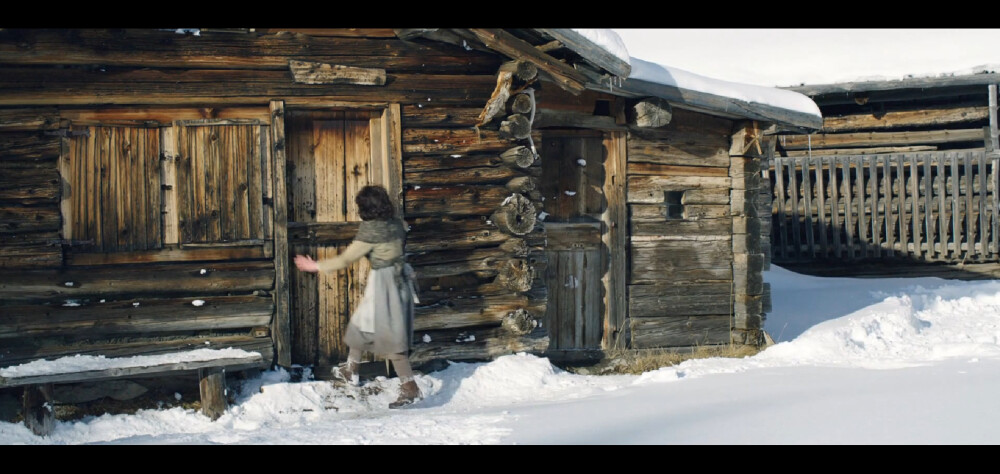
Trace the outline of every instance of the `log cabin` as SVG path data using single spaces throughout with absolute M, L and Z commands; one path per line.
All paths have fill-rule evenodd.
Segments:
M 443 29 L 0 29 L 0 367 L 76 354 L 148 355 L 202 347 L 243 349 L 263 354 L 262 368 L 309 366 L 318 374 L 346 358 L 341 333 L 362 292 L 366 262 L 329 276 L 300 273 L 289 263 L 295 254 L 331 257 L 349 243 L 360 221 L 352 197 L 366 183 L 386 186 L 408 224 L 407 257 L 418 274 L 420 290 L 411 358 L 416 365 L 443 360 L 484 360 L 520 351 L 569 360 L 618 348 L 691 348 L 700 345 L 759 344 L 768 303 L 760 225 L 771 193 L 762 178 L 761 161 L 775 151 L 774 131 L 815 131 L 823 122 L 815 103 L 797 92 L 723 82 L 632 58 L 610 29 Z
M 803 85 L 787 88 L 810 96 L 822 111 L 823 127 L 814 133 L 776 132 L 776 159 L 766 165 L 773 191 L 772 224 L 769 230 L 774 263 L 806 274 L 835 276 L 931 276 L 960 279 L 992 279 L 1000 276 L 1000 254 L 997 247 L 998 230 L 996 85 L 1000 77 L 995 71 L 983 70 L 974 73 L 845 83 Z

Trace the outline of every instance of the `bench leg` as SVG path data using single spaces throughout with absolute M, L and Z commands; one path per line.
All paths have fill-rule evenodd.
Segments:
M 225 376 L 224 369 L 220 368 L 207 368 L 199 370 L 200 384 L 199 382 L 201 406 L 202 413 L 214 420 L 218 419 L 225 411 L 228 405 L 225 393 Z
M 55 419 L 52 404 L 52 400 L 53 388 L 52 384 L 43 384 L 41 385 L 30 385 L 25 387 L 23 399 L 23 408 L 22 413 L 25 425 L 35 434 L 41 436 L 45 436 L 51 433 L 54 429 Z

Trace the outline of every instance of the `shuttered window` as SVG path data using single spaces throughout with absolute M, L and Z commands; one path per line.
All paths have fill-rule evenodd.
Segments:
M 89 126 L 74 128 L 69 140 L 68 181 L 70 214 L 68 226 L 72 239 L 100 252 L 114 252 L 162 248 L 161 214 L 160 129 L 129 126 Z
M 196 124 L 182 123 L 176 127 L 178 150 L 176 168 L 178 219 L 180 243 L 250 242 L 263 239 L 263 209 L 261 183 L 264 129 L 259 123 L 233 124 L 201 123 Z

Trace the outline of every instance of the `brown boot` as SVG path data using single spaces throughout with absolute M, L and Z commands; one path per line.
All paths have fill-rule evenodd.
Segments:
M 339 364 L 336 368 L 332 369 L 332 376 L 337 380 L 352 386 L 359 386 L 359 362 L 348 359 L 346 362 Z
M 390 403 L 389 408 L 397 408 L 408 405 L 409 405 L 423 397 L 415 381 L 411 377 L 400 385 L 400 392 L 396 401 Z

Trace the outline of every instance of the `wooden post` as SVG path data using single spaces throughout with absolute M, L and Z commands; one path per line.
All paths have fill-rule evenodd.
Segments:
M 946 218 L 946 199 L 947 195 L 946 188 L 946 163 L 947 157 L 943 154 L 937 156 L 938 196 L 938 205 L 939 209 L 938 222 L 938 246 L 937 257 L 940 259 L 946 259 L 948 255 L 948 249 L 947 245 L 948 239 L 948 228 Z
M 628 320 L 626 286 L 627 242 L 626 170 L 627 148 L 627 135 L 623 132 L 611 132 L 605 135 L 604 146 L 607 151 L 607 156 L 604 161 L 605 175 L 603 190 L 607 206 L 601 215 L 602 225 L 602 242 L 606 248 L 605 256 L 608 260 L 607 271 L 601 278 L 604 289 L 604 328 L 602 342 L 602 347 L 606 349 L 630 347 L 630 342 L 625 337 L 625 325 Z
M 868 218 L 865 205 L 866 183 L 865 179 L 866 171 L 862 156 L 852 156 L 855 165 L 856 177 L 856 184 L 855 188 L 858 206 L 858 234 L 860 254 L 860 258 L 867 258 L 870 246 L 867 234 L 868 230 L 867 221 Z
M 219 418 L 225 411 L 228 405 L 226 397 L 225 378 L 224 368 L 218 367 L 207 368 L 199 369 L 199 387 L 202 413 L 209 417 L 213 421 Z
M 52 404 L 53 384 L 41 384 L 39 385 L 29 385 L 25 387 L 23 396 L 22 415 L 26 426 L 35 434 L 41 436 L 45 436 L 51 433 L 54 428 L 55 420 Z
M 965 228 L 963 240 L 964 240 L 966 249 L 963 255 L 963 260 L 972 258 L 975 254 L 975 250 L 974 246 L 975 240 L 975 236 L 973 226 L 973 209 L 972 205 L 973 199 L 973 179 L 971 153 L 965 152 L 962 160 L 963 172 L 966 184 L 965 199 Z
M 881 231 L 879 223 L 879 190 L 878 167 L 878 161 L 877 157 L 872 157 L 869 164 L 869 175 L 871 194 L 871 238 L 873 245 L 874 255 L 877 259 L 881 257 Z
M 289 296 L 289 251 L 287 233 L 288 209 L 286 193 L 286 148 L 284 118 L 284 102 L 279 100 L 270 101 L 271 121 L 271 146 L 274 206 L 274 223 L 273 227 L 274 239 L 275 282 L 274 296 L 276 310 L 272 331 L 276 349 L 276 364 L 283 367 L 291 367 L 291 342 Z

